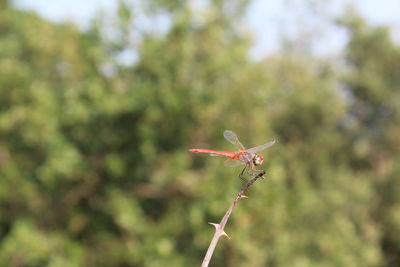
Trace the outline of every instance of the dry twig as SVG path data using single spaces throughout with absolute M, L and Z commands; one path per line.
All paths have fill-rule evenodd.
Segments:
M 202 264 L 201 267 L 206 267 L 208 266 L 214 250 L 217 244 L 220 237 L 223 236 L 229 237 L 224 230 L 224 228 L 227 222 L 229 217 L 240 198 L 245 198 L 247 197 L 243 195 L 246 190 L 258 179 L 264 176 L 266 172 L 262 171 L 255 176 L 255 177 L 250 180 L 242 187 L 234 200 L 227 211 L 219 224 L 211 223 L 210 224 L 214 226 L 216 229 L 216 231 L 210 244 L 207 251 Z

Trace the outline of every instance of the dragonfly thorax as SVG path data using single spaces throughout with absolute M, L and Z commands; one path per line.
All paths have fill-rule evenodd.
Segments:
M 256 166 L 258 166 L 262 164 L 263 162 L 264 161 L 262 156 L 257 154 L 257 155 L 254 156 L 253 160 L 253 164 Z

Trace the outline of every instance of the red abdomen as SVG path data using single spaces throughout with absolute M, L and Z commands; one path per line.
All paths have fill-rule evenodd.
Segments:
M 189 149 L 190 152 L 197 153 L 202 153 L 214 155 L 218 155 L 228 157 L 228 158 L 235 159 L 238 153 L 234 152 L 219 151 L 204 149 Z

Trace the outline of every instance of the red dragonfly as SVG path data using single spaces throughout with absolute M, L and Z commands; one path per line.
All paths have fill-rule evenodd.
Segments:
M 254 147 L 246 150 L 239 140 L 235 133 L 229 130 L 225 130 L 223 134 L 225 138 L 231 143 L 236 146 L 239 150 L 238 152 L 234 152 L 220 151 L 205 149 L 189 149 L 190 152 L 197 153 L 203 153 L 208 154 L 212 156 L 223 156 L 228 158 L 225 162 L 225 166 L 235 167 L 241 165 L 246 165 L 242 171 L 239 177 L 244 178 L 245 171 L 251 175 L 257 172 L 256 166 L 260 166 L 264 160 L 262 156 L 257 153 L 268 148 L 274 144 L 275 140 L 269 142 L 259 146 Z

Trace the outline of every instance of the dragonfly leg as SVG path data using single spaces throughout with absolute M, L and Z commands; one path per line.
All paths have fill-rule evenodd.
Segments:
M 262 171 L 263 170 L 259 170 L 253 165 L 249 167 L 247 171 L 248 175 L 252 176 L 256 175 Z M 262 178 L 264 178 L 263 176 Z
M 248 174 L 249 169 L 247 164 L 242 170 L 240 174 L 239 173 L 239 178 L 244 181 L 247 181 L 246 174 Z
M 259 170 L 253 165 L 246 165 L 242 170 L 239 175 L 240 179 L 241 179 L 245 182 L 247 182 L 249 179 L 249 177 L 254 176 L 260 173 L 263 170 Z

